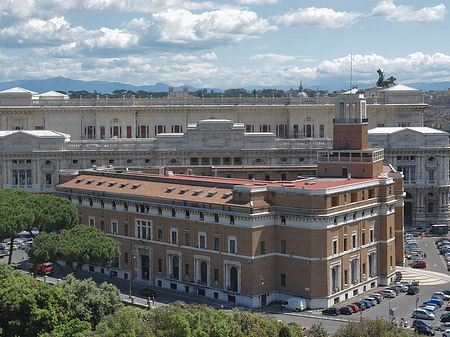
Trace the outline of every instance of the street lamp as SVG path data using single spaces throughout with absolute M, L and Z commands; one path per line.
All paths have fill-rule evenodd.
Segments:
M 135 251 L 133 250 L 129 253 L 131 253 L 133 260 L 132 258 L 132 262 L 130 262 L 130 270 L 129 287 L 129 297 L 132 303 L 133 298 L 132 297 L 132 265 L 135 260 Z
M 262 288 L 264 284 L 264 279 L 262 275 L 260 275 L 259 278 L 260 296 L 259 294 L 260 299 L 259 304 L 260 304 L 259 308 L 260 313 L 262 309 Z

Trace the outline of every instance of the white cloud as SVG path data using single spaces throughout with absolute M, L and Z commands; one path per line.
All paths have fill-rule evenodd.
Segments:
M 269 4 L 269 5 L 278 3 L 278 0 L 238 0 L 236 1 L 240 4 L 247 5 L 265 5 Z
M 83 34 L 85 30 L 81 27 L 72 27 L 69 22 L 66 21 L 64 17 L 54 17 L 48 20 L 36 19 L 31 19 L 27 21 L 24 21 L 20 24 L 4 28 L 0 30 L 0 40 L 3 40 L 6 45 L 13 45 L 19 41 L 21 45 L 50 44 L 65 41 L 69 41 Z
M 253 56 L 250 57 L 250 60 L 258 61 L 271 62 L 278 63 L 282 63 L 295 60 L 296 58 L 297 57 L 287 55 L 275 54 L 270 53 L 266 54 L 257 54 Z
M 372 16 L 379 17 L 385 17 L 387 21 L 395 22 L 422 23 L 426 23 L 443 20 L 448 13 L 444 4 L 440 4 L 433 7 L 425 7 L 419 10 L 415 10 L 410 6 L 398 5 L 400 6 L 395 5 L 393 0 L 383 0 L 378 3 L 372 10 Z
M 246 39 L 257 37 L 270 30 L 276 30 L 276 27 L 270 25 L 267 20 L 259 18 L 255 12 L 244 10 L 226 8 L 224 9 L 196 14 L 182 9 L 174 10 L 170 9 L 153 15 L 154 29 L 152 33 L 158 35 L 158 41 L 162 43 L 174 45 L 183 45 L 200 48 L 207 45 L 226 45 L 239 42 Z
M 295 11 L 293 10 L 281 16 L 276 16 L 273 18 L 276 23 L 288 26 L 302 26 L 300 25 L 318 26 L 324 28 L 339 28 L 351 26 L 357 22 L 358 18 L 362 14 L 351 12 L 337 12 L 332 9 L 325 8 L 308 7 L 310 8 L 300 8 Z
M 213 52 L 209 53 L 207 53 L 202 56 L 202 59 L 207 61 L 211 61 L 216 60 L 218 59 L 217 55 Z

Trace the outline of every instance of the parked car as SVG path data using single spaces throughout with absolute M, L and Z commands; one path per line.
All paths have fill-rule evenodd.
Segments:
M 351 315 L 353 313 L 353 309 L 352 308 L 348 306 L 344 306 L 339 309 L 340 313 L 340 314 L 345 315 Z
M 449 302 L 446 307 L 445 310 L 446 311 L 450 311 L 450 302 Z
M 407 295 L 417 295 L 415 294 L 419 293 L 419 288 L 415 286 L 411 286 L 408 288 Z
M 375 298 L 371 297 L 367 297 L 365 298 L 364 299 L 364 300 L 369 301 L 371 301 L 371 305 L 374 306 L 378 303 L 377 302 Z
M 411 267 L 414 268 L 426 268 L 427 266 L 425 261 L 416 261 L 412 263 Z
M 363 302 L 354 302 L 353 304 L 357 305 L 359 307 L 360 311 L 362 311 L 366 309 L 367 308 L 365 303 Z
M 435 331 L 432 329 L 428 327 L 424 326 L 417 326 L 414 331 L 418 333 L 420 335 L 435 336 Z
M 445 331 L 442 336 L 445 337 L 450 337 L 450 329 L 449 329 Z
M 417 326 L 426 326 L 430 328 L 433 328 L 431 324 L 430 323 L 420 319 L 415 319 L 412 323 L 412 327 L 415 328 Z
M 418 307 L 421 309 L 423 309 L 436 315 L 437 309 L 437 308 L 433 306 L 422 305 Z
M 445 323 L 450 322 L 450 313 L 446 313 L 442 314 L 440 318 L 440 322 L 441 322 Z
M 359 306 L 358 306 L 355 304 L 348 304 L 348 306 L 352 308 L 353 312 L 355 313 L 360 311 Z
M 437 325 L 434 328 L 434 330 L 440 331 L 444 331 L 448 329 L 450 329 L 450 323 L 441 323 Z
M 396 294 L 397 297 L 399 294 L 399 290 L 398 288 L 394 286 L 389 286 L 391 287 L 387 287 L 386 289 L 393 290 Z
M 325 315 L 336 316 L 340 314 L 340 312 L 339 308 L 330 308 L 322 310 L 322 314 Z
M 439 299 L 429 299 L 431 300 L 424 301 L 423 304 L 426 305 L 430 304 L 434 305 L 433 304 L 440 308 L 442 306 L 442 302 L 439 301 Z
M 404 284 L 399 283 L 394 286 L 398 288 L 400 292 L 407 292 L 408 288 L 408 286 Z
M 374 293 L 370 295 L 370 297 L 374 297 L 377 301 L 377 303 L 381 303 L 382 299 L 383 299 L 383 295 L 382 295 L 378 293 Z
M 438 301 L 441 305 L 442 306 L 444 302 L 444 301 L 441 297 L 433 295 L 430 300 L 434 301 Z
M 442 292 L 435 292 L 433 295 L 433 297 L 440 297 L 445 301 L 449 301 L 450 299 L 450 295 L 447 295 Z
M 435 315 L 426 311 L 427 310 L 421 309 L 417 309 L 413 311 L 412 316 L 414 318 L 418 318 L 422 319 L 433 320 L 435 319 Z
M 396 292 L 394 290 L 390 289 L 386 289 L 382 291 L 384 292 L 383 293 L 385 297 L 394 298 L 396 297 Z
M 372 305 L 372 300 L 361 299 L 363 300 L 359 301 L 363 303 L 366 305 L 366 308 L 370 308 Z

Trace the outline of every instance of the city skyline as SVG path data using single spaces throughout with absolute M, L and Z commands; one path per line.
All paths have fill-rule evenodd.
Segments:
M 187 1 L 181 0 L 161 1 L 117 0 L 65 1 L 28 1 L 24 4 L 12 0 L 0 5 L 0 37 L 3 47 L 0 51 L 1 80 L 38 79 L 60 76 L 83 80 L 117 81 L 138 85 L 153 84 L 163 82 L 176 86 L 188 83 L 196 87 L 227 88 L 259 85 L 270 86 L 291 85 L 295 88 L 301 80 L 306 88 L 323 83 L 341 83 L 342 88 L 349 87 L 351 63 L 354 83 L 375 85 L 378 67 L 387 75 L 396 77 L 398 83 L 450 81 L 450 47 L 443 43 L 449 18 L 446 6 L 438 1 L 427 3 L 416 1 L 387 0 L 374 2 L 347 1 L 338 3 L 328 1 L 246 0 L 212 1 Z

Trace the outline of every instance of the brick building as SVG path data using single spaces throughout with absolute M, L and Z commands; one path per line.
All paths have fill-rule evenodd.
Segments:
M 402 175 L 383 165 L 383 151 L 379 149 L 368 149 L 364 99 L 356 94 L 346 93 L 336 106 L 335 133 L 345 137 L 339 128 L 345 128 L 352 137 L 360 137 L 359 146 L 348 149 L 347 143 L 341 139 L 337 148 L 319 154 L 318 178 L 307 178 L 290 181 L 259 181 L 212 177 L 177 175 L 164 176 L 141 173 L 103 171 L 99 170 L 81 171 L 77 177 L 56 186 L 56 193 L 71 200 L 78 208 L 81 223 L 99 228 L 119 242 L 121 254 L 119 259 L 108 266 L 87 266 L 93 272 L 111 272 L 122 278 L 135 280 L 142 283 L 227 301 L 250 307 L 294 296 L 304 297 L 311 308 L 327 307 L 381 284 L 387 284 L 392 280 L 396 263 L 403 263 L 403 184 Z

